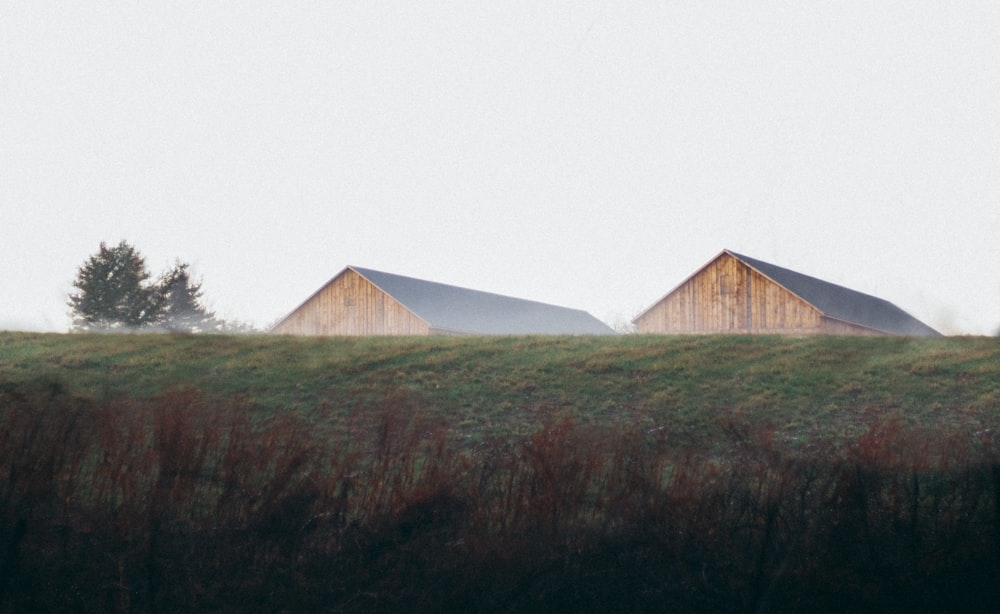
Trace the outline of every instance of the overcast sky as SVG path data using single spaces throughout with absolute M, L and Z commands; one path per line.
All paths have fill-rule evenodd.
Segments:
M 945 334 L 994 334 L 1000 325 L 1000 4 L 994 0 L 955 2 L 473 2 L 201 2 L 89 3 L 0 0 L 0 328 L 65 331 L 69 325 L 66 297 L 78 268 L 101 244 L 127 240 L 142 252 L 154 276 L 181 258 L 203 282 L 206 303 L 220 315 L 264 326 L 288 313 L 348 264 L 587 310 L 608 323 L 632 318 L 725 248 L 887 299 Z

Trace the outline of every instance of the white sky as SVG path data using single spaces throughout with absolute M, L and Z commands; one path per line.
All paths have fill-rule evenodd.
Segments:
M 79 266 L 105 242 L 127 240 L 140 250 L 154 276 L 181 258 L 203 282 L 206 303 L 222 316 L 265 325 L 290 311 L 348 264 L 587 310 L 607 322 L 632 318 L 725 248 L 885 298 L 944 333 L 995 334 L 1000 324 L 1000 4 L 994 0 L 957 2 L 504 2 L 86 3 L 0 0 L 0 328 L 64 331 L 69 325 L 66 297 Z

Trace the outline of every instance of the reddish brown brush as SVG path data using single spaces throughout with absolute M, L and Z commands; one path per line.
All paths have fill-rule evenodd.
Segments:
M 389 391 L 374 413 L 356 415 L 330 438 L 293 415 L 260 422 L 247 402 L 207 397 L 195 390 L 176 390 L 148 400 L 87 400 L 50 387 L 2 387 L 0 396 L 0 610 L 147 612 L 189 610 L 292 611 L 586 611 L 672 609 L 694 612 L 791 610 L 970 611 L 996 597 L 1000 536 L 1000 466 L 991 442 L 957 430 L 930 433 L 906 425 L 903 416 L 874 420 L 852 446 L 812 448 L 808 456 L 788 452 L 768 430 L 748 426 L 737 412 L 726 413 L 722 438 L 711 450 L 671 446 L 677 438 L 628 426 L 585 426 L 554 413 L 536 432 L 464 445 L 446 423 L 407 394 Z

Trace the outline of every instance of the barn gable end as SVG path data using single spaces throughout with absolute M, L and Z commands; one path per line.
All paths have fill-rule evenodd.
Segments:
M 413 335 L 446 334 L 614 334 L 611 329 L 584 311 L 442 284 L 350 265 L 271 330 L 277 334 L 316 335 Z
M 405 335 L 428 335 L 431 327 L 391 296 L 349 266 L 332 279 L 272 329 L 275 334 L 344 336 Z
M 938 333 L 887 301 L 725 250 L 633 320 L 640 333 L 769 333 L 773 334 L 934 335 Z

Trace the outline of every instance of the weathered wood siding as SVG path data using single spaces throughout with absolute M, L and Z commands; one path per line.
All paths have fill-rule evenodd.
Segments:
M 862 326 L 827 317 L 823 317 L 821 326 L 823 334 L 840 335 L 848 335 L 871 336 L 886 335 L 886 333 Z
M 346 269 L 272 330 L 275 334 L 336 336 L 399 335 L 427 335 L 430 331 L 429 325 L 352 269 Z
M 827 319 L 814 307 L 770 280 L 729 254 L 724 253 L 677 288 L 636 320 L 639 333 L 666 333 L 670 334 L 691 333 L 784 333 L 803 334 L 834 333 L 835 327 L 843 328 L 835 334 L 858 334 L 846 332 L 850 325 Z

